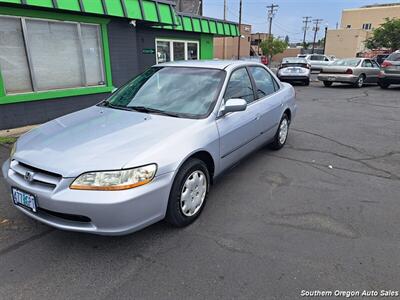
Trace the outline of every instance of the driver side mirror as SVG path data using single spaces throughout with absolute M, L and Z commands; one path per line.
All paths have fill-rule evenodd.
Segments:
M 247 103 L 246 100 L 237 98 L 232 98 L 234 99 L 228 99 L 221 110 L 221 116 L 231 112 L 234 112 L 245 111 L 247 107 Z

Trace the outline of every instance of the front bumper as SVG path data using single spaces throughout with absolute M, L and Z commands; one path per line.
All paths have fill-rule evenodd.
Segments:
M 358 78 L 357 76 L 349 74 L 331 74 L 327 73 L 321 74 L 321 72 L 318 76 L 318 80 L 323 81 L 333 82 L 348 83 L 352 84 L 356 82 L 357 82 Z
M 15 173 L 10 167 L 10 163 L 8 159 L 2 166 L 3 175 L 9 185 L 30 193 L 36 196 L 38 211 L 35 213 L 19 206 L 15 206 L 25 214 L 41 222 L 59 229 L 105 235 L 121 235 L 131 233 L 163 219 L 165 215 L 174 174 L 173 172 L 157 176 L 147 185 L 124 191 L 90 191 L 70 190 L 69 186 L 74 178 L 62 178 L 53 190 L 42 186 L 29 183 Z M 82 221 L 68 216 L 83 216 L 88 221 Z

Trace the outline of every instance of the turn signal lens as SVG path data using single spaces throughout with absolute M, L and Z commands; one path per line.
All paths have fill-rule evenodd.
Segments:
M 77 190 L 81 190 L 114 191 L 131 189 L 140 186 L 150 183 L 153 179 L 156 173 L 157 167 L 156 163 L 132 169 L 122 170 L 84 173 L 74 180 L 70 187 L 72 189 Z

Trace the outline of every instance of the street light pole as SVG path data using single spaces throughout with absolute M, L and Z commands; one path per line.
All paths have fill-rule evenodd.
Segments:
M 238 60 L 240 60 L 240 56 L 241 40 L 241 31 L 242 15 L 242 0 L 240 0 L 239 15 L 239 29 L 238 46 Z

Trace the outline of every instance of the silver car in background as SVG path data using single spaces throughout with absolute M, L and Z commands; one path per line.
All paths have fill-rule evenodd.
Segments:
M 318 79 L 323 82 L 326 87 L 330 87 L 334 83 L 345 83 L 353 85 L 354 87 L 361 88 L 364 84 L 369 83 L 378 83 L 378 77 L 380 73 L 380 68 L 378 64 L 373 60 L 365 58 L 351 58 L 347 59 L 340 59 L 333 62 L 330 66 L 324 67 L 318 76 Z
M 288 57 L 283 59 L 281 64 L 278 69 L 277 76 L 282 81 L 294 83 L 292 82 L 301 82 L 308 86 L 310 84 L 311 72 L 311 67 L 308 63 L 306 59 L 297 57 Z
M 133 232 L 165 218 L 174 226 L 185 226 L 193 222 L 200 214 L 205 204 L 207 194 L 214 179 L 256 149 L 266 144 L 277 150 L 285 145 L 288 135 L 289 126 L 296 114 L 295 93 L 293 87 L 286 83 L 281 83 L 263 64 L 237 61 L 189 61 L 156 65 L 130 81 L 98 105 L 53 120 L 27 133 L 18 139 L 9 158 L 2 167 L 3 174 L 10 187 L 13 202 L 20 211 L 37 220 L 60 229 L 107 235 L 119 235 Z M 252 179 L 244 175 L 243 184 Z

